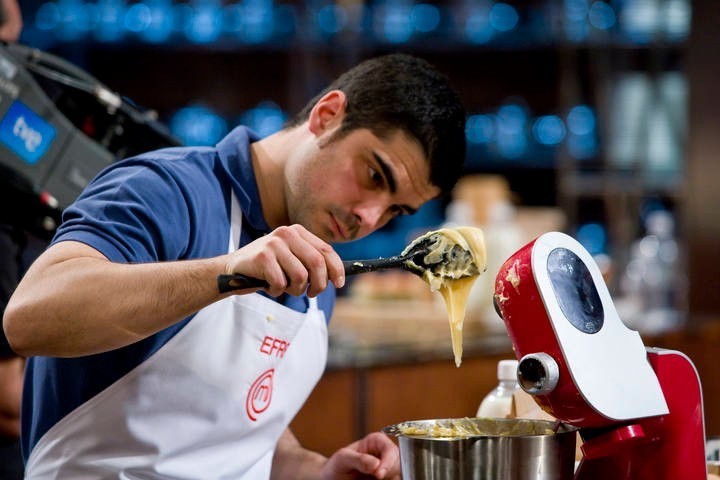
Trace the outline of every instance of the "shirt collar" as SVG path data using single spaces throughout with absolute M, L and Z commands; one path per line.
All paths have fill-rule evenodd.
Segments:
M 251 157 L 250 144 L 260 139 L 256 133 L 244 126 L 237 126 L 216 145 L 217 152 L 220 160 L 230 174 L 233 191 L 236 195 L 240 204 L 245 219 L 253 229 L 266 234 L 270 229 L 262 213 L 262 207 Z

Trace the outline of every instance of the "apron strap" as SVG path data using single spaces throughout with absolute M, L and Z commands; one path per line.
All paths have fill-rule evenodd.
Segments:
M 318 304 L 317 299 L 318 298 L 314 297 L 313 298 L 307 297 L 309 302 L 308 303 L 308 310 L 318 310 Z
M 239 247 L 242 224 L 242 211 L 235 193 L 231 191 L 231 203 L 230 226 L 230 236 L 229 240 L 228 253 L 232 253 Z

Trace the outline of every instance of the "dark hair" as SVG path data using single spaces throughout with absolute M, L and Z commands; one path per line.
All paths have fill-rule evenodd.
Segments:
M 386 138 L 400 128 L 419 141 L 430 164 L 430 182 L 445 192 L 449 192 L 461 175 L 466 153 L 465 130 L 465 110 L 457 94 L 450 85 L 448 79 L 425 60 L 405 54 L 391 54 L 366 60 L 343 74 L 314 98 L 288 123 L 286 127 L 294 127 L 305 121 L 316 102 L 329 91 L 340 90 L 346 95 L 347 100 L 345 116 L 340 129 L 333 139 L 337 139 L 358 128 L 367 128 L 380 138 Z

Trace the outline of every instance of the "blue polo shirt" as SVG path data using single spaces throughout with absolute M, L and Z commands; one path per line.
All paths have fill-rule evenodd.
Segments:
M 73 204 L 64 211 L 62 223 L 51 243 L 72 240 L 92 246 L 113 262 L 138 263 L 214 257 L 227 253 L 230 230 L 230 190 L 235 192 L 244 214 L 240 247 L 270 231 L 263 216 L 248 146 L 259 138 L 247 128 L 239 127 L 230 132 L 216 147 L 184 147 L 159 150 L 117 162 L 100 173 Z M 105 353 L 75 358 L 33 357 L 28 359 L 22 409 L 22 441 L 25 460 L 44 433 L 67 414 L 113 383 L 149 357 L 191 321 L 191 316 L 135 344 Z M 331 316 L 335 293 L 332 284 L 318 297 L 318 303 L 328 320 Z M 297 311 L 306 311 L 308 303 L 307 296 L 295 297 L 283 294 L 277 301 Z M 108 308 L 112 308 L 112 298 L 107 298 Z

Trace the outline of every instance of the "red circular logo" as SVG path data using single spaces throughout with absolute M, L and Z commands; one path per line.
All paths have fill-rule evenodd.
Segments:
M 273 384 L 274 369 L 269 369 L 261 374 L 253 383 L 251 386 L 246 399 L 246 409 L 248 417 L 253 421 L 257 421 L 257 416 L 266 410 L 269 406 L 272 398 Z

